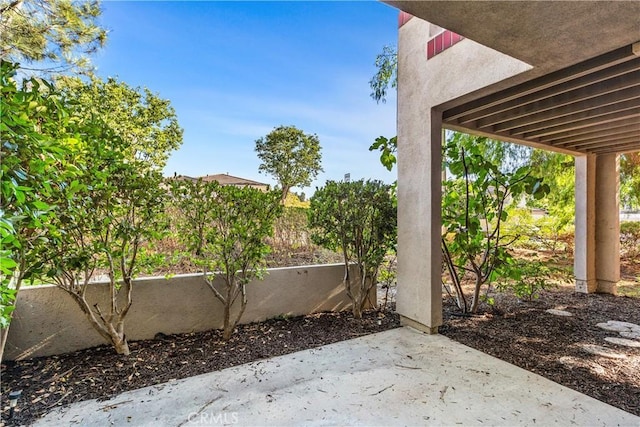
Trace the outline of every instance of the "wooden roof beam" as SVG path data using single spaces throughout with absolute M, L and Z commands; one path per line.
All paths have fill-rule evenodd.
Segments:
M 614 139 L 602 138 L 598 140 L 576 145 L 572 147 L 564 147 L 567 148 L 572 148 L 576 150 L 591 150 L 599 148 L 609 148 L 614 147 L 620 145 L 627 145 L 631 146 L 635 144 L 640 149 L 640 133 L 633 133 L 623 137 L 619 136 Z
M 588 151 L 597 154 L 623 154 L 636 152 L 640 151 L 640 144 L 636 142 L 637 143 L 631 143 L 623 144 L 613 147 L 606 147 L 596 148 Z
M 614 104 L 604 107 L 554 119 L 546 123 L 542 123 L 534 125 L 537 129 L 526 132 L 517 128 L 510 132 L 515 135 L 521 135 L 525 138 L 537 138 L 569 131 L 578 130 L 582 128 L 624 120 L 634 117 L 640 121 L 640 107 L 637 100 L 631 100 L 620 104 Z
M 488 127 L 487 131 L 492 132 L 502 132 L 527 125 L 536 123 L 545 122 L 558 117 L 567 116 L 579 112 L 597 109 L 606 106 L 623 102 L 632 99 L 640 98 L 640 86 L 634 86 L 634 87 L 604 94 L 597 97 L 584 100 L 571 104 L 565 105 L 561 107 L 539 112 L 531 112 L 530 114 L 514 119 L 508 119 L 503 122 Z M 547 126 L 546 122 L 543 126 Z
M 630 129 L 621 128 L 617 131 L 612 131 L 608 133 L 603 133 L 591 135 L 582 138 L 578 137 L 570 139 L 565 139 L 557 141 L 548 141 L 549 145 L 573 148 L 578 148 L 600 143 L 601 142 L 612 141 L 614 144 L 616 140 L 640 136 L 640 128 Z
M 450 120 L 454 120 L 465 114 L 473 113 L 482 109 L 507 101 L 566 82 L 629 60 L 635 58 L 632 46 L 628 45 L 610 52 L 566 68 L 501 91 L 466 103 L 443 112 L 443 118 L 445 121 Z
M 557 108 L 600 97 L 607 94 L 640 86 L 640 72 L 635 72 L 610 79 L 596 85 L 592 85 L 578 89 L 536 102 L 521 106 L 479 119 L 475 122 L 475 126 L 479 128 L 484 128 L 509 120 L 527 116 L 538 112 L 553 111 Z
M 604 123 L 596 123 L 592 126 L 587 126 L 580 129 L 568 131 L 544 137 L 537 138 L 539 141 L 551 143 L 565 139 L 571 139 L 584 137 L 588 137 L 594 135 L 605 135 L 607 131 L 611 134 L 622 132 L 620 130 L 640 128 L 640 116 L 631 117 L 621 120 Z
M 456 118 L 457 123 L 462 124 L 467 123 L 487 117 L 498 113 L 560 95 L 574 90 L 593 85 L 640 70 L 640 58 L 636 58 L 617 65 L 569 81 L 504 102 L 482 109 L 473 112 Z

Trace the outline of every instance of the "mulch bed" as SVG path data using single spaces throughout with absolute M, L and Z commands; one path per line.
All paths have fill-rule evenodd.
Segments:
M 2 403 L 6 406 L 9 390 L 23 389 L 19 409 L 12 420 L 7 420 L 8 410 L 2 407 L 2 419 L 7 425 L 28 424 L 54 407 L 92 398 L 105 399 L 125 391 L 222 369 L 260 359 L 289 353 L 385 330 L 399 326 L 398 316 L 392 312 L 380 313 L 370 310 L 361 321 L 353 319 L 350 313 L 328 313 L 285 319 L 274 319 L 262 323 L 240 326 L 229 342 L 223 342 L 219 331 L 158 337 L 154 340 L 131 342 L 131 356 L 117 356 L 108 345 L 62 355 L 2 364 Z M 640 349 L 617 346 L 604 341 L 605 337 L 618 335 L 595 327 L 596 323 L 618 320 L 640 324 L 640 299 L 605 295 L 585 295 L 563 290 L 542 293 L 541 299 L 531 302 L 522 302 L 512 297 L 501 295 L 496 307 L 481 315 L 461 318 L 447 299 L 444 308 L 445 321 L 440 333 L 453 339 L 629 412 L 640 416 Z M 581 348 L 582 343 L 607 347 L 625 356 L 622 360 L 588 354 Z M 572 313 L 573 317 L 561 317 L 544 312 L 549 308 L 563 309 Z

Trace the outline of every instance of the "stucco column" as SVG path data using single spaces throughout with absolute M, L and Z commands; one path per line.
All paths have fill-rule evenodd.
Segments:
M 577 291 L 585 293 L 599 292 L 608 293 L 615 293 L 620 274 L 619 235 L 619 186 L 618 155 L 589 155 L 577 157 L 575 162 L 576 170 L 575 199 L 576 199 L 574 271 Z
M 398 273 L 397 310 L 403 323 L 429 333 L 436 333 L 442 322 L 442 298 L 440 233 L 441 225 L 441 148 L 442 128 L 441 113 L 432 108 L 428 98 L 425 67 L 425 42 L 428 38 L 428 24 L 416 31 L 406 32 L 400 30 L 398 48 Z
M 614 154 L 596 156 L 596 172 L 595 205 L 596 216 L 595 233 L 596 286 L 596 292 L 615 294 L 617 283 L 620 279 L 620 231 L 619 214 L 620 210 L 619 203 L 619 156 Z
M 597 287 L 595 273 L 595 181 L 596 177 L 595 170 L 596 164 L 594 155 L 586 155 L 575 158 L 575 206 L 574 271 L 577 292 L 588 293 L 595 292 Z

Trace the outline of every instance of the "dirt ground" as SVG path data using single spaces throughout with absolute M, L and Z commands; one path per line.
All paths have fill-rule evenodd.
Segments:
M 353 319 L 350 313 L 326 313 L 302 317 L 274 319 L 262 323 L 240 326 L 229 342 L 224 342 L 219 331 L 169 336 L 161 335 L 152 340 L 131 343 L 131 356 L 117 356 L 109 346 L 97 347 L 68 354 L 2 364 L 2 419 L 6 426 L 28 424 L 54 407 L 92 398 L 105 399 L 124 391 L 209 372 L 260 359 L 280 355 L 381 331 L 399 326 L 398 316 L 391 311 L 379 312 L 371 311 L 361 320 Z M 603 339 L 618 333 L 597 328 L 596 323 L 617 320 L 640 324 L 640 298 L 620 296 L 576 294 L 569 286 L 551 291 L 544 291 L 537 301 L 523 302 L 504 294 L 498 299 L 496 307 L 477 316 L 461 317 L 448 298 L 444 299 L 444 323 L 440 333 L 464 344 L 536 373 L 568 387 L 640 416 L 640 349 L 612 344 Z M 8 392 L 19 389 L 24 390 L 14 419 L 8 420 Z M 603 346 L 615 353 L 615 358 L 590 354 L 585 349 L 591 346 Z M 550 307 L 572 313 L 571 317 L 557 316 L 546 312 Z

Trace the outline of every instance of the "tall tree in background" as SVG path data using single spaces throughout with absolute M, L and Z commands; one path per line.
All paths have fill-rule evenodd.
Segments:
M 23 69 L 44 72 L 68 72 L 85 73 L 92 70 L 91 62 L 88 57 L 104 45 L 107 37 L 107 31 L 96 22 L 101 14 L 100 2 L 96 0 L 86 1 L 58 0 L 0 0 L 0 56 L 3 60 L 21 63 Z M 30 64 L 41 62 L 38 68 L 26 68 L 26 64 Z
M 256 151 L 259 158 L 262 162 L 259 167 L 259 171 L 272 175 L 278 182 L 281 188 L 282 194 L 281 200 L 284 202 L 291 188 L 295 186 L 304 187 L 310 185 L 313 179 L 323 170 L 321 166 L 321 149 L 318 137 L 314 134 L 307 134 L 293 126 L 279 126 L 266 136 L 256 140 Z
M 146 88 L 132 88 L 125 83 L 112 78 L 103 81 L 93 76 L 88 84 L 76 77 L 60 77 L 56 83 L 69 98 L 78 100 L 77 113 L 88 119 L 94 116 L 99 117 L 121 138 L 128 143 L 128 153 L 130 158 L 141 160 L 147 165 L 160 169 L 164 167 L 171 152 L 179 148 L 182 143 L 183 130 L 179 126 L 175 112 L 169 101 L 161 98 Z
M 635 209 L 640 209 L 640 152 L 636 152 L 634 153 L 627 153 L 621 156 L 620 163 L 621 202 L 622 208 Z

